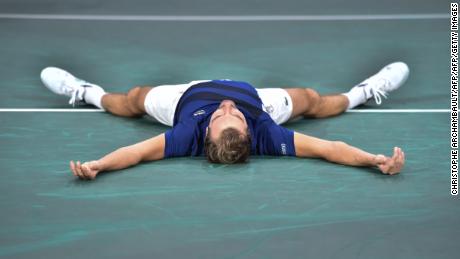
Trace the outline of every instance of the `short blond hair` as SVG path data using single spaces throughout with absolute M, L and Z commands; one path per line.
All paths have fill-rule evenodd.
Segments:
M 249 132 L 243 133 L 234 128 L 230 127 L 222 131 L 219 137 L 216 141 L 211 141 L 211 132 L 210 127 L 206 136 L 204 145 L 205 147 L 205 151 L 208 161 L 212 163 L 222 163 L 226 164 L 243 163 L 247 161 L 250 155 L 251 147 L 251 138 Z

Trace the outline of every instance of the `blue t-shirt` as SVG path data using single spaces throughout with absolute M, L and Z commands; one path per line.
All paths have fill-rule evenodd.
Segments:
M 223 100 L 230 100 L 234 101 L 238 109 L 244 114 L 252 140 L 251 155 L 295 156 L 295 152 L 293 136 L 293 131 L 287 129 L 276 124 L 266 112 L 262 110 L 262 102 L 255 88 L 249 84 L 245 82 L 226 80 L 212 80 L 214 81 L 203 82 L 192 86 L 184 92 L 177 105 L 174 116 L 173 128 L 165 132 L 165 152 L 164 157 L 197 156 L 204 155 L 204 143 L 206 132 L 212 113 L 217 109 Z

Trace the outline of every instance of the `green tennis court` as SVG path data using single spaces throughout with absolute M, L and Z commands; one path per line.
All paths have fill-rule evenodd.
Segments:
M 0 182 L 0 257 L 11 258 L 380 258 L 453 258 L 458 252 L 458 218 L 460 208 L 457 196 L 450 196 L 449 139 L 450 77 L 450 1 L 365 1 L 361 0 L 308 2 L 295 0 L 281 1 L 209 1 L 163 1 L 17 0 L 0 2 L 0 171 L 2 178 Z M 62 67 L 113 92 L 123 92 L 136 85 L 176 84 L 201 79 L 230 78 L 249 82 L 258 87 L 312 87 L 325 94 L 344 92 L 388 63 L 400 60 L 406 62 L 412 70 L 408 82 L 380 106 L 368 105 L 334 118 L 317 120 L 301 120 L 285 125 L 290 129 L 325 139 L 341 140 L 374 153 L 390 154 L 394 146 L 401 146 L 406 154 L 406 166 L 398 176 L 386 176 L 373 169 L 347 167 L 313 159 L 269 157 L 252 157 L 250 163 L 242 165 L 214 165 L 201 158 L 168 159 L 98 176 L 96 181 L 82 181 L 75 178 L 67 167 L 70 160 L 92 160 L 120 147 L 154 136 L 169 129 L 146 118 L 128 119 L 94 111 L 91 106 L 76 107 L 74 112 L 55 110 L 69 107 L 66 98 L 52 94 L 42 84 L 39 76 L 41 69 L 47 66 Z M 235 15 L 235 20 L 218 19 Z

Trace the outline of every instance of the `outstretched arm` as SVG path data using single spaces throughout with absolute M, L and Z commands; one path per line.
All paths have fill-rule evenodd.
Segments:
M 394 153 L 392 157 L 387 157 L 380 154 L 376 155 L 364 151 L 340 141 L 329 141 L 309 136 L 296 132 L 294 135 L 294 142 L 296 154 L 297 157 L 304 157 L 321 158 L 331 162 L 345 165 L 356 166 L 378 167 L 382 173 L 391 175 L 399 173 L 403 167 L 405 159 L 404 153 L 400 148 L 396 147 L 394 149 Z
M 160 135 L 132 145 L 120 148 L 98 160 L 87 162 L 82 164 L 78 160 L 75 164 L 74 161 L 70 161 L 70 168 L 74 175 L 79 177 L 82 179 L 94 179 L 99 172 L 123 169 L 137 164 L 143 161 L 150 161 L 163 159 L 164 155 L 165 142 L 165 138 L 164 134 L 160 134 Z

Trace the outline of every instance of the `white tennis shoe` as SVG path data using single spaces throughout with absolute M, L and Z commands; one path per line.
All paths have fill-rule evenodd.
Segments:
M 86 89 L 90 87 L 97 91 L 101 91 L 102 94 L 104 91 L 100 86 L 93 84 L 87 82 L 81 79 L 75 77 L 68 72 L 59 68 L 53 67 L 48 67 L 43 69 L 41 73 L 41 79 L 44 85 L 53 92 L 57 94 L 66 96 L 71 97 L 69 104 L 75 106 L 75 103 L 81 102 L 86 103 L 85 98 Z
M 354 87 L 363 89 L 366 100 L 370 100 L 373 96 L 374 97 L 376 104 L 379 105 L 383 102 L 381 96 L 383 96 L 386 100 L 388 93 L 397 89 L 406 81 L 409 75 L 409 68 L 405 63 L 401 62 L 396 62 L 388 65 L 383 68 L 376 74 L 368 78 L 356 86 Z

